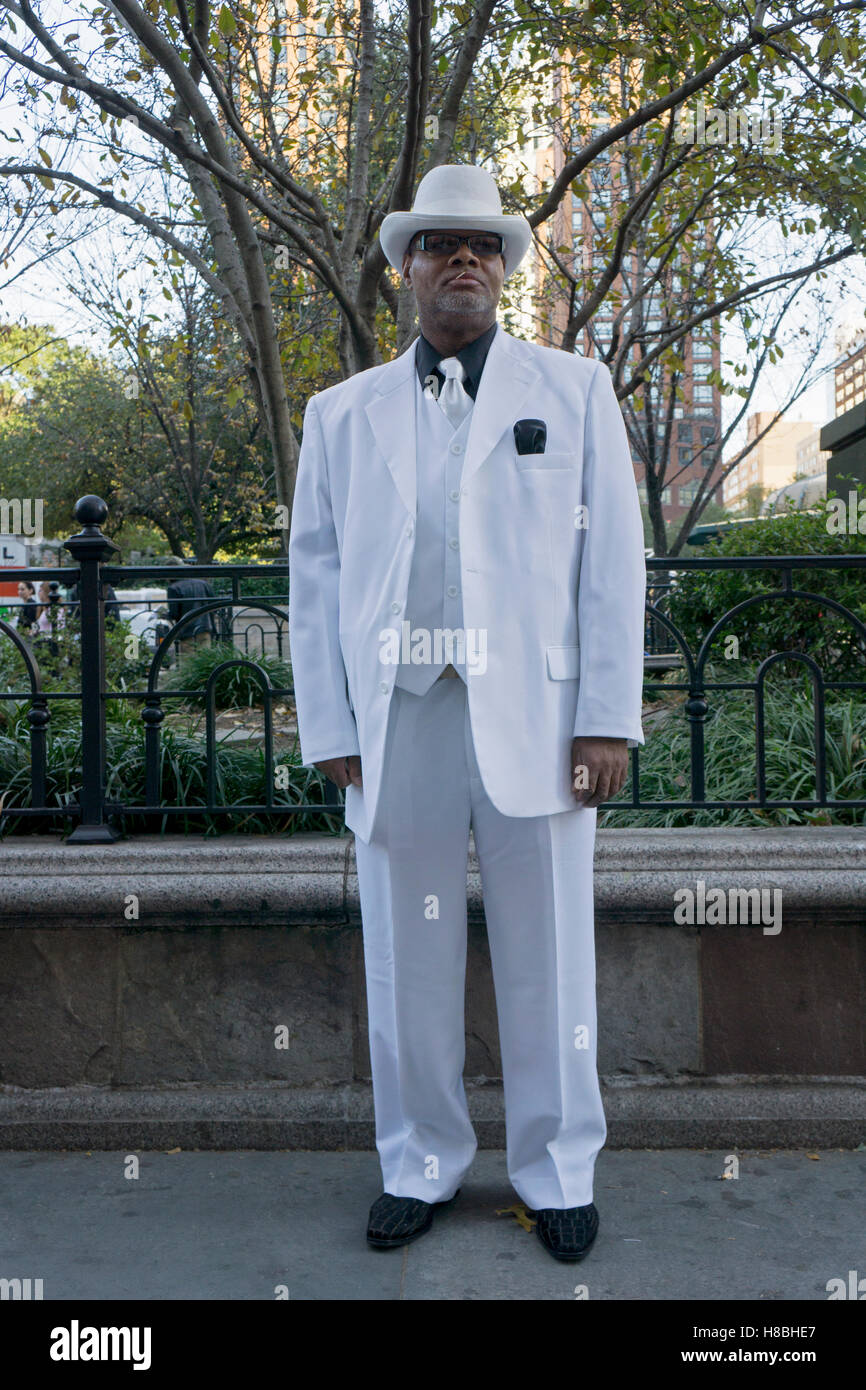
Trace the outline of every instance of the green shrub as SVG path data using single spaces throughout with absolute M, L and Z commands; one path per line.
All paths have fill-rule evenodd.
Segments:
M 781 662 L 765 682 L 765 762 L 767 798 L 805 800 L 815 798 L 814 707 L 810 678 L 780 674 L 790 664 Z M 707 800 L 749 801 L 757 798 L 754 695 L 740 691 L 708 691 L 709 710 L 705 723 L 705 793 Z M 829 800 L 866 799 L 866 694 L 844 695 L 830 692 L 825 705 L 825 756 L 827 795 Z M 619 828 L 645 826 L 708 826 L 866 823 L 864 809 L 806 810 L 756 807 L 725 810 L 626 810 L 602 813 L 598 824 Z M 646 745 L 639 750 L 640 797 L 645 800 L 664 801 L 690 799 L 690 723 L 682 707 L 682 696 L 665 720 L 648 733 Z M 631 799 L 631 779 L 612 804 Z M 712 669 L 710 677 L 722 674 Z
M 81 679 L 80 620 L 67 617 L 64 627 L 58 630 L 50 643 L 46 638 L 25 638 L 34 654 L 40 673 L 44 691 L 79 691 Z M 137 641 L 128 623 L 122 620 L 105 624 L 105 654 L 106 688 L 110 690 L 141 689 L 145 684 L 152 653 L 143 642 Z M 24 694 L 29 688 L 24 663 L 13 642 L 0 636 L 0 689 Z M 54 702 L 55 709 L 66 702 Z
M 774 599 L 754 605 L 733 617 L 717 636 L 709 659 L 717 659 L 723 654 L 725 638 L 735 635 L 739 642 L 738 662 L 730 661 L 727 679 L 751 678 L 754 666 L 769 655 L 788 650 L 811 654 L 827 678 L 866 679 L 866 642 L 851 623 L 822 601 Z M 695 654 L 709 631 L 720 617 L 744 599 L 782 587 L 779 570 L 709 571 L 680 571 L 663 611 L 667 611 Z M 866 553 L 866 536 L 828 533 L 826 514 L 791 513 L 787 516 L 756 521 L 709 544 L 703 552 L 708 556 L 765 555 L 841 555 Z M 866 570 L 793 570 L 793 587 L 839 602 L 866 625 Z
M 205 739 L 192 728 L 163 727 L 160 736 L 160 781 L 162 800 L 194 808 L 185 814 L 144 816 L 133 812 L 122 820 L 126 831 L 213 833 L 219 831 L 290 834 L 302 829 L 340 834 L 344 830 L 342 813 L 325 810 L 290 814 L 236 814 L 197 812 L 207 801 Z M 134 804 L 145 801 L 144 732 L 138 702 L 108 701 L 107 706 L 107 800 Z M 47 749 L 46 805 L 60 807 L 80 796 L 81 736 L 80 710 L 75 702 L 52 702 Z M 26 701 L 7 702 L 2 709 L 3 728 L 0 734 L 0 778 L 4 807 L 30 806 L 30 731 Z M 249 748 L 217 739 L 215 763 L 217 802 L 240 805 L 263 805 L 266 800 L 266 772 L 263 746 Z M 275 807 L 323 804 L 326 779 L 318 770 L 301 765 L 296 736 L 291 746 L 274 751 L 274 762 L 289 767 L 288 786 L 273 789 Z M 61 818 L 9 817 L 2 818 L 2 834 L 41 833 L 64 823 Z
M 252 668 L 253 663 L 264 671 L 275 689 L 291 689 L 292 677 L 290 666 L 273 655 L 264 653 L 249 659 L 250 664 L 233 666 L 220 674 L 215 681 L 215 700 L 217 708 L 238 708 L 264 704 L 261 680 Z M 167 690 L 204 690 L 211 673 L 224 662 L 243 660 L 243 656 L 233 645 L 226 643 L 216 643 L 209 645 L 203 644 L 187 654 L 176 669 L 169 674 L 163 688 Z M 187 698 L 204 700 L 203 692 L 201 696 Z

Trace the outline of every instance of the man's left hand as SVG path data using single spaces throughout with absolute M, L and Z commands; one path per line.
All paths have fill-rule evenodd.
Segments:
M 595 807 L 617 795 L 626 780 L 629 763 L 627 742 L 626 738 L 598 737 L 575 737 L 572 741 L 571 778 L 576 802 L 587 807 Z M 576 777 L 575 769 L 586 769 Z

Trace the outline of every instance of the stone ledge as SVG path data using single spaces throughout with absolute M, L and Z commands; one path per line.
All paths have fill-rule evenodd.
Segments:
M 0 1086 L 0 1149 L 17 1151 L 55 1149 L 92 1150 L 160 1149 L 371 1150 L 375 1148 L 372 1091 L 368 1084 L 354 1083 L 328 1088 L 178 1086 L 159 1089 L 80 1087 L 33 1091 Z M 608 1124 L 607 1148 L 724 1148 L 855 1148 L 866 1142 L 866 1078 L 715 1078 L 705 1082 L 683 1077 L 673 1082 L 617 1076 L 601 1079 Z M 467 1100 L 480 1148 L 505 1148 L 504 1103 L 500 1084 L 466 1081 Z
M 353 837 L 301 833 L 296 836 L 143 836 L 106 846 L 69 846 L 51 836 L 21 837 L 0 843 L 0 927 L 88 925 L 98 918 L 123 923 L 124 896 L 134 892 L 140 899 L 139 929 L 183 925 L 358 924 L 360 919 Z M 601 830 L 598 834 L 595 862 L 595 902 L 600 915 L 639 914 L 672 921 L 674 891 L 702 879 L 710 886 L 781 888 L 786 918 L 820 909 L 858 920 L 866 911 L 866 827 L 783 827 L 763 830 L 747 828 Z M 483 916 L 479 866 L 471 845 L 467 878 L 467 903 L 472 918 Z

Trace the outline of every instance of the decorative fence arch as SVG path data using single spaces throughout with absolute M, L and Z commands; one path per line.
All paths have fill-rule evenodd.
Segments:
M 682 658 L 687 680 L 679 683 L 644 680 L 644 689 L 682 690 L 686 696 L 684 707 L 691 730 L 691 795 L 688 801 L 649 802 L 639 799 L 639 749 L 632 750 L 632 800 L 605 808 L 653 810 L 771 808 L 812 809 L 852 809 L 866 807 L 866 797 L 835 802 L 827 800 L 825 770 L 825 691 L 851 689 L 866 691 L 866 680 L 828 680 L 812 657 L 790 648 L 763 659 L 752 681 L 708 682 L 705 678 L 706 665 L 716 639 L 738 614 L 757 605 L 806 601 L 837 612 L 858 634 L 866 660 L 866 625 L 844 605 L 831 597 L 793 587 L 793 571 L 849 569 L 862 570 L 866 581 L 866 554 L 862 555 L 757 557 L 679 557 L 669 560 L 654 557 L 647 559 L 648 591 L 658 590 L 666 600 L 672 591 L 672 584 L 655 584 L 653 573 L 700 570 L 768 570 L 782 572 L 782 587 L 747 596 L 718 617 L 704 637 L 697 652 L 693 653 L 683 633 L 657 603 L 647 602 L 647 645 L 657 653 L 659 628 L 668 633 L 675 643 L 674 654 Z M 812 671 L 815 700 L 815 759 L 818 795 L 813 799 L 768 799 L 766 785 L 764 685 L 768 669 L 785 659 L 799 661 Z M 756 797 L 750 801 L 707 800 L 705 781 L 705 727 L 710 708 L 707 691 L 752 690 L 755 697 Z

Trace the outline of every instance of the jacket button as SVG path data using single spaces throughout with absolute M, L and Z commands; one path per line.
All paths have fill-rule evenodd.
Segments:
M 395 601 L 390 605 L 392 613 L 399 613 L 401 609 L 401 604 Z
M 384 681 L 381 682 L 379 687 L 381 692 L 387 694 L 388 692 L 388 683 Z

